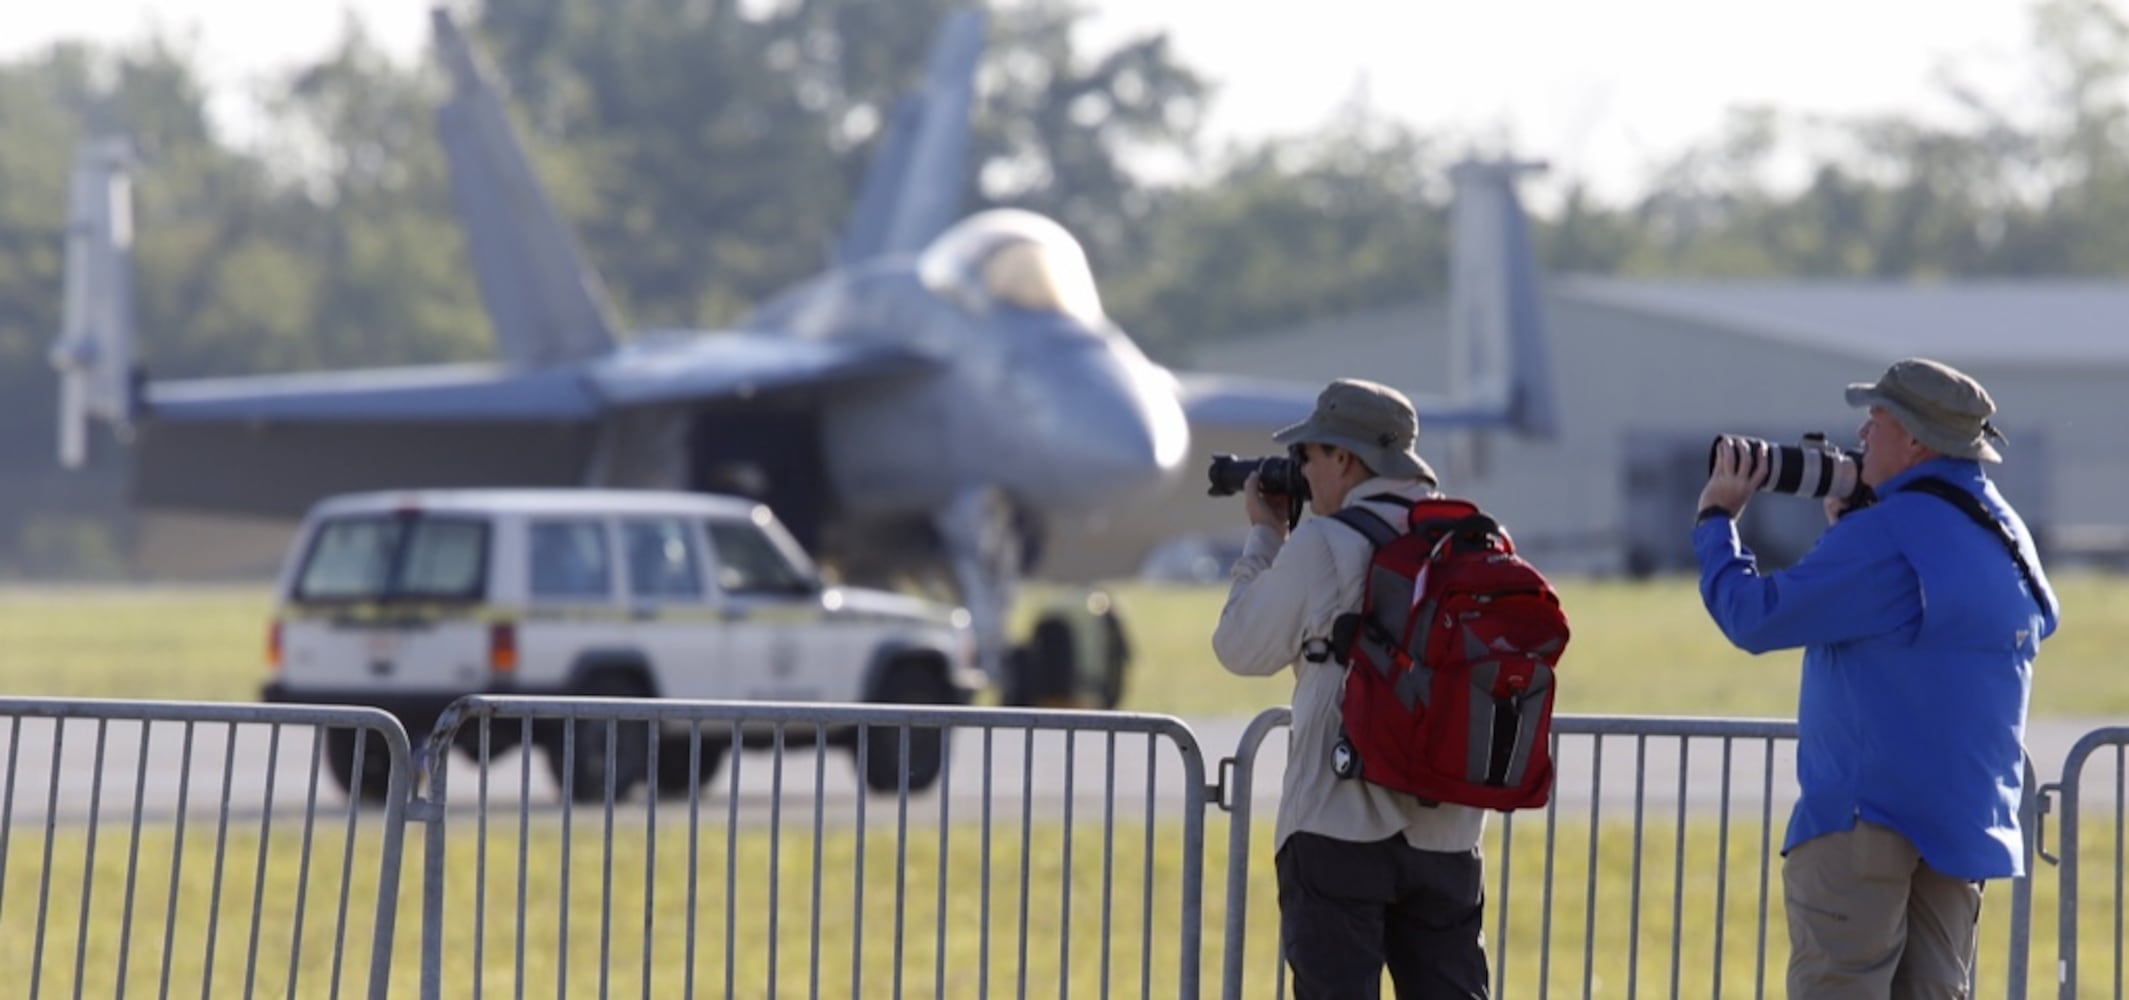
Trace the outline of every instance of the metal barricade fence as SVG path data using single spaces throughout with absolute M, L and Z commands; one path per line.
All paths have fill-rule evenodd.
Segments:
M 383 998 L 389 989 L 412 757 L 407 736 L 393 717 L 375 709 L 216 703 L 3 698 L 5 787 L 0 792 L 0 967 L 14 983 L 9 995 L 362 995 Z M 376 808 L 319 796 L 322 772 L 358 769 L 386 776 Z
M 1553 751 L 1557 769 L 1553 794 L 1545 809 L 1490 816 L 1482 848 L 1487 864 L 1487 943 L 1495 996 L 1588 996 L 1614 993 L 1701 997 L 1782 995 L 1787 941 L 1776 866 L 1793 792 L 1795 723 L 1783 720 L 1561 716 L 1555 719 Z M 1256 766 L 1265 756 L 1284 760 L 1285 747 L 1265 740 L 1291 722 L 1283 706 L 1260 714 L 1246 730 L 1235 757 L 1220 761 L 1221 805 L 1230 809 L 1222 994 L 1227 998 L 1286 995 L 1286 970 L 1279 954 L 1276 907 L 1250 903 L 1273 891 L 1270 835 L 1256 820 Z M 2031 903 L 2030 862 L 2037 827 L 2036 782 L 2028 762 L 2024 811 L 2030 875 L 1984 901 L 1985 940 L 1975 975 L 1976 995 L 2025 996 Z
M 421 752 L 428 785 L 415 815 L 428 822 L 421 976 L 424 997 L 517 992 L 747 996 L 1129 995 L 1190 998 L 1199 995 L 1206 791 L 1204 759 L 1192 731 L 1172 717 L 1132 713 L 474 696 L 447 710 Z
M 421 896 L 420 995 L 614 991 L 662 995 L 1197 995 L 1204 963 L 1206 811 L 1230 809 L 1220 977 L 1224 996 L 1285 995 L 1266 823 L 1256 823 L 1258 763 L 1284 760 L 1285 707 L 1253 719 L 1209 789 L 1197 735 L 1173 717 L 1127 713 L 503 697 L 462 699 L 415 754 L 395 719 L 380 710 L 230 703 L 0 699 L 5 771 L 0 796 L 0 960 L 24 994 L 387 995 L 392 985 L 396 914 Z M 1787 943 L 1774 864 L 1793 791 L 1793 722 L 1754 720 L 1559 716 L 1553 745 L 1559 772 L 1548 808 L 1489 818 L 1488 943 L 1496 996 L 1779 994 Z M 2060 795 L 2061 879 L 2042 882 L 2056 926 L 2034 935 L 2031 877 L 1987 894 L 1975 995 L 2024 997 L 2030 959 L 2055 970 L 2060 996 L 2124 995 L 2125 809 L 2129 726 L 2089 732 L 2070 752 L 2058 785 L 2025 784 L 2028 872 L 2045 833 L 2043 803 Z M 420 887 L 401 892 L 405 829 L 429 822 Z M 453 798 L 453 762 L 478 768 Z M 2113 781 L 2091 764 L 2111 746 Z
M 2060 796 L 2060 848 L 2057 927 L 2059 996 L 2065 1000 L 2101 995 L 2124 997 L 2125 971 L 2124 948 L 2129 939 L 2129 928 L 2125 928 L 2125 838 L 2129 838 L 2129 825 L 2125 825 L 2125 808 L 2129 802 L 2129 727 L 2107 727 L 2087 733 L 2072 746 L 2062 767 L 2060 783 L 2048 789 Z M 2088 782 L 2087 770 L 2095 754 L 2109 747 L 2113 748 L 2113 782 Z M 2111 851 L 2092 851 L 2091 838 L 2101 827 L 2086 810 L 2088 804 L 2108 809 L 2097 815 L 2111 827 Z M 2088 941 L 2108 946 L 2097 954 L 2083 948 Z M 2092 871 L 2085 866 L 2086 859 L 2103 862 Z M 2111 993 L 2100 993 L 2104 982 L 2111 982 Z

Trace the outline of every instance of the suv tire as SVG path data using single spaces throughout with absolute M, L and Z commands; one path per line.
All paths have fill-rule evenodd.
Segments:
M 697 784 L 707 784 L 717 772 L 727 748 L 729 734 L 722 732 L 704 732 L 701 736 L 698 753 L 699 765 L 693 783 L 690 778 L 689 736 L 663 737 L 659 745 L 659 758 L 656 779 L 656 789 L 661 796 L 680 796 L 688 794 Z
M 557 726 L 545 751 L 551 774 L 558 786 L 568 786 L 571 800 L 578 803 L 601 803 L 607 798 L 608 734 L 612 729 L 614 775 L 613 800 L 622 801 L 646 775 L 648 767 L 648 745 L 651 723 L 580 718 Z M 572 693 L 589 697 L 649 697 L 653 693 L 642 679 L 607 669 L 589 675 Z M 574 730 L 574 758 L 568 758 L 568 731 Z
M 325 757 L 329 769 L 343 790 L 359 801 L 372 804 L 384 802 L 389 792 L 391 761 L 387 741 L 378 733 L 351 727 L 333 726 L 325 729 Z M 361 787 L 358 792 L 353 783 L 355 756 L 358 735 L 365 737 L 362 741 L 363 753 Z
M 890 667 L 873 701 L 890 704 L 954 704 L 954 693 L 936 668 L 907 661 Z M 902 726 L 873 726 L 866 729 L 864 781 L 868 788 L 877 792 L 894 792 L 900 788 L 903 768 L 902 749 Z M 908 789 L 913 792 L 929 788 L 942 775 L 950 747 L 949 732 L 943 728 L 908 726 Z

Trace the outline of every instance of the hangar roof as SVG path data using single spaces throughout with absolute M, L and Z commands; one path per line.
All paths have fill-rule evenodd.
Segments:
M 1813 348 L 1870 357 L 1924 355 L 1954 362 L 1991 362 L 2015 364 L 2129 363 L 2129 283 L 2069 280 L 2001 280 L 1930 284 L 1856 281 L 1644 280 L 1578 276 L 1556 280 L 1552 292 L 1590 303 L 1698 321 Z

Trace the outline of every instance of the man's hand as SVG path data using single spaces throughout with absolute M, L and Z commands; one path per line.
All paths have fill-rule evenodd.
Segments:
M 1246 480 L 1243 492 L 1246 513 L 1251 524 L 1271 528 L 1283 539 L 1289 531 L 1286 513 L 1287 501 L 1283 494 L 1268 494 L 1263 491 L 1257 472 L 1252 472 Z
M 1849 509 L 1849 505 L 1844 497 L 1829 494 L 1823 501 L 1823 507 L 1829 526 L 1837 522 Z
M 1762 450 L 1748 448 L 1740 439 L 1725 435 L 1716 449 L 1714 467 L 1699 499 L 1696 511 L 1720 506 L 1734 518 L 1741 514 L 1752 494 L 1764 481 L 1768 472 L 1768 457 Z

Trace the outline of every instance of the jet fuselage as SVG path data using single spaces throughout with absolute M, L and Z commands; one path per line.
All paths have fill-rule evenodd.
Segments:
M 941 362 L 935 371 L 913 379 L 858 388 L 822 401 L 817 447 L 836 515 L 874 522 L 932 515 L 970 489 L 996 488 L 1037 525 L 1059 523 L 1143 499 L 1178 473 L 1188 447 L 1188 427 L 1170 373 L 1152 362 L 1109 321 L 943 293 L 921 280 L 913 259 L 904 258 L 826 276 L 765 307 L 747 326 L 783 329 L 796 338 L 877 340 L 901 346 Z

